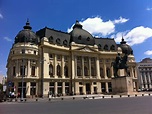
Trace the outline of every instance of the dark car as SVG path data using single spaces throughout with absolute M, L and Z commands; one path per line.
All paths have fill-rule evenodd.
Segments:
M 7 97 L 6 92 L 0 91 L 0 102 L 5 101 L 6 101 Z

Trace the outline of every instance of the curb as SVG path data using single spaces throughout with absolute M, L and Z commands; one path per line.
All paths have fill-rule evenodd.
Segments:
M 135 94 L 121 95 L 100 95 L 96 96 L 98 95 L 92 96 L 93 95 L 88 96 L 90 95 L 80 96 L 81 97 L 77 96 L 71 97 L 73 96 L 68 97 L 64 97 L 50 98 L 43 99 L 39 98 L 33 99 L 26 99 L 26 98 L 22 100 L 20 99 L 14 98 L 16 99 L 9 99 L 5 102 L 35 102 L 33 101 L 39 102 L 54 101 L 70 100 L 85 99 L 99 99 L 114 98 L 124 98 L 129 97 L 127 98 L 134 97 L 139 97 L 148 96 L 152 96 L 152 93 L 149 93 L 145 94 Z

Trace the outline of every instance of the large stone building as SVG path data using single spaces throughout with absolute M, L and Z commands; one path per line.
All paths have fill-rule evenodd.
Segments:
M 123 38 L 119 45 L 115 43 L 114 39 L 108 38 L 98 38 L 94 37 L 87 31 L 83 29 L 81 24 L 77 20 L 73 28 L 73 30 L 69 33 L 64 32 L 51 29 L 46 27 L 40 30 L 35 33 L 31 30 L 32 28 L 30 24 L 28 20 L 24 28 L 24 29 L 19 32 L 15 38 L 15 41 L 11 49 L 8 57 L 7 68 L 8 69 L 7 74 L 8 78 L 8 82 L 13 82 L 11 87 L 15 87 L 16 93 L 21 92 L 23 86 L 23 91 L 25 96 L 36 95 L 42 95 L 47 96 L 49 91 L 53 94 L 58 94 L 67 95 L 71 93 L 78 94 L 87 94 L 104 93 L 108 93 L 112 92 L 112 87 L 111 80 L 113 77 L 113 69 L 110 64 L 115 60 L 118 52 L 122 56 L 127 52 L 129 56 L 128 61 L 129 68 L 128 69 L 129 73 L 132 78 L 133 82 L 133 88 L 135 92 L 137 89 L 137 80 L 136 65 L 133 53 L 133 51 L 129 45 L 127 45 Z
M 141 61 L 142 62 L 137 63 L 138 72 L 139 82 L 139 88 L 142 90 L 152 90 L 152 59 L 148 58 L 146 58 Z

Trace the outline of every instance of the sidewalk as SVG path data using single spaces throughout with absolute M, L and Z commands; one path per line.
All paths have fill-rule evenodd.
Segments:
M 14 99 L 12 101 L 8 101 L 6 102 L 42 102 L 55 101 L 70 100 L 75 100 L 90 99 L 98 99 L 113 98 L 118 98 L 133 97 L 137 97 L 148 96 L 152 96 L 152 92 L 139 92 L 135 94 L 121 95 L 122 94 L 118 95 L 111 95 L 113 94 L 109 95 L 101 94 L 97 94 L 89 95 L 91 94 L 85 95 L 81 95 L 65 96 L 56 97 L 44 98 L 24 98 L 24 100 L 22 101 L 21 100 L 20 98 Z

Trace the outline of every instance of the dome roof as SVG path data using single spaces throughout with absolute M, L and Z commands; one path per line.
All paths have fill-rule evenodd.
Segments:
M 73 29 L 70 34 L 71 36 L 71 42 L 74 42 L 79 44 L 94 45 L 95 44 L 95 40 L 91 34 L 87 31 L 83 29 L 81 24 L 77 21 L 76 20 L 75 26 L 74 24 Z
M 128 45 L 127 46 L 126 41 L 124 41 L 123 37 L 121 43 L 120 41 L 120 46 L 122 50 L 122 52 L 128 54 L 128 55 L 131 54 L 132 56 L 133 52 L 132 48 Z
M 38 42 L 38 38 L 34 32 L 30 30 L 33 28 L 31 27 L 29 22 L 27 19 L 26 25 L 22 28 L 25 28 L 19 32 L 15 38 L 15 43 L 21 42 L 19 43 L 25 42 L 29 42 L 37 44 Z

